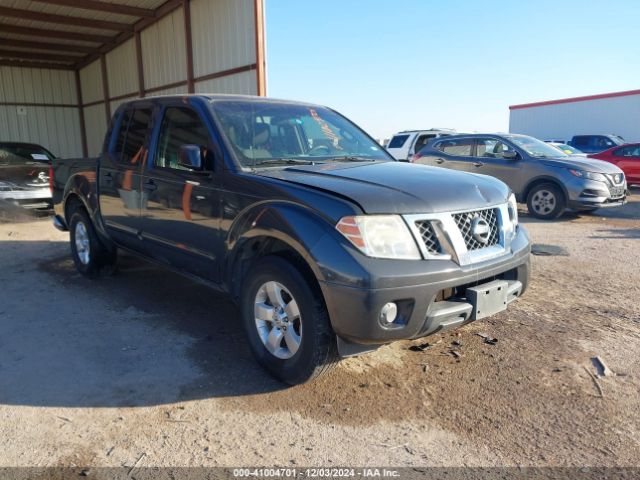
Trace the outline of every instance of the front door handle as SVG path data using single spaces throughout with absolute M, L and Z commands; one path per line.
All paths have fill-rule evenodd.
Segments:
M 484 166 L 484 163 L 480 162 L 475 162 L 472 164 L 476 167 L 480 167 Z
M 438 158 L 434 161 L 438 164 L 441 164 L 445 162 L 444 159 L 440 158 Z
M 153 180 L 146 181 L 143 185 L 144 190 L 150 191 L 154 191 L 158 188 L 157 186 Z

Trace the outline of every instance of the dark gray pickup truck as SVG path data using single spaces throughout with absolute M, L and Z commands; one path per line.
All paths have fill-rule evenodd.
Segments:
M 116 111 L 104 142 L 104 153 L 97 159 L 55 160 L 53 184 L 56 228 L 70 231 L 71 254 L 79 271 L 89 277 L 114 270 L 118 248 L 159 263 L 230 294 L 238 304 L 248 341 L 257 360 L 275 376 L 291 384 L 303 382 L 326 370 L 342 356 L 357 355 L 394 340 L 418 338 L 500 312 L 525 291 L 529 278 L 530 241 L 525 228 L 519 227 L 515 199 L 504 182 L 484 176 L 395 162 L 374 140 L 340 114 L 322 106 L 241 96 L 194 95 L 145 99 L 124 104 Z

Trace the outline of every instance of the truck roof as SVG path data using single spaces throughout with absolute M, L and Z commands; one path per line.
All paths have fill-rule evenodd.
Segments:
M 168 95 L 158 95 L 135 99 L 127 102 L 123 102 L 122 105 L 128 105 L 140 102 L 160 100 L 170 100 L 190 98 L 198 98 L 212 102 L 218 101 L 239 100 L 258 103 L 273 103 L 303 105 L 313 107 L 319 107 L 326 108 L 326 107 L 316 104 L 298 101 L 271 98 L 252 95 L 226 94 L 213 94 L 202 93 L 198 94 L 184 94 L 178 95 L 174 94 Z

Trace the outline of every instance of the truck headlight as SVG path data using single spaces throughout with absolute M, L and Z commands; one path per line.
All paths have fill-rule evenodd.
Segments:
M 514 228 L 513 227 L 514 232 L 516 227 L 518 223 L 518 212 L 516 198 L 512 192 L 508 200 L 508 210 L 509 218 Z
M 576 177 L 583 178 L 596 181 L 606 182 L 606 178 L 603 174 L 574 169 L 569 169 L 569 172 Z
M 335 227 L 341 233 L 356 247 L 367 256 L 380 258 L 419 260 L 421 256 L 412 234 L 403 219 L 397 215 L 363 215 L 361 216 L 350 216 L 342 218 Z

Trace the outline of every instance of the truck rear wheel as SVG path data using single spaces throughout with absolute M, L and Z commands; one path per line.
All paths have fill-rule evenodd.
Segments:
M 259 363 L 274 376 L 286 383 L 293 385 L 303 383 L 324 373 L 336 365 L 339 359 L 335 335 L 330 325 L 328 314 L 319 289 L 308 281 L 293 264 L 279 257 L 270 256 L 262 259 L 248 272 L 241 299 L 243 322 L 245 330 L 252 352 Z
M 71 253 L 76 267 L 79 272 L 85 276 L 93 278 L 101 275 L 107 275 L 114 272 L 117 259 L 117 252 L 115 248 L 110 250 L 99 239 L 91 221 L 87 213 L 84 208 L 78 207 L 72 214 L 69 224 Z
M 529 193 L 527 199 L 527 205 L 530 214 L 539 219 L 550 220 L 560 218 L 566 207 L 566 202 L 564 194 L 559 187 L 550 183 L 544 183 L 533 187 Z

